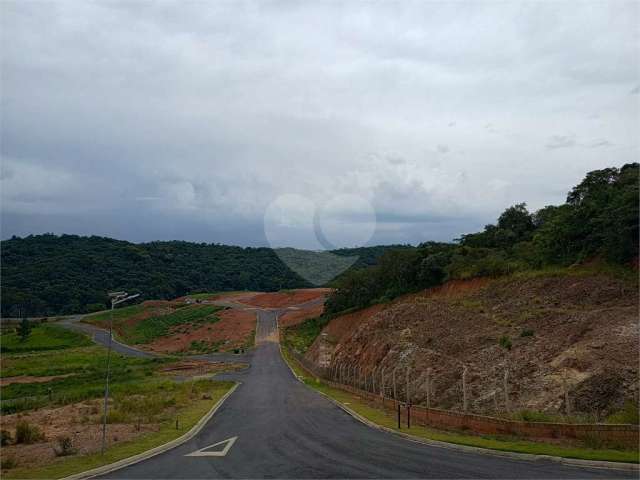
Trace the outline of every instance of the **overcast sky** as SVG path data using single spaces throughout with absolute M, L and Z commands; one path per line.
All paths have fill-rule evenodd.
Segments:
M 2 238 L 46 232 L 102 235 L 134 241 L 174 239 L 252 245 L 319 247 L 448 240 L 483 227 L 509 205 L 525 201 L 532 210 L 564 201 L 567 191 L 590 170 L 639 160 L 640 65 L 639 42 L 640 2 L 338 2 L 15 2 L 1 1 L 2 106 Z

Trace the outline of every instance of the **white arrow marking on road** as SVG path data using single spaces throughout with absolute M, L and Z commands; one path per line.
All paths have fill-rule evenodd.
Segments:
M 226 455 L 236 441 L 238 437 L 236 436 L 208 446 L 201 449 L 185 455 L 186 456 L 192 456 L 196 457 L 209 456 L 222 457 Z M 222 445 L 225 445 L 223 449 L 219 450 L 209 451 L 211 448 Z

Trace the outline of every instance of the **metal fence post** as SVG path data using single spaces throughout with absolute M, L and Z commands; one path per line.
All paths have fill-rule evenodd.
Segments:
M 468 409 L 467 382 L 467 367 L 465 364 L 463 367 L 462 377 L 463 403 L 463 411 L 466 413 Z
M 429 366 L 426 373 L 427 377 L 426 399 L 427 408 L 431 408 L 431 374 L 432 370 Z

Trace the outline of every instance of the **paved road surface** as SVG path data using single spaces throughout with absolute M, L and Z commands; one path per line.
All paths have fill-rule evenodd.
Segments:
M 488 455 L 465 453 L 456 450 L 422 445 L 368 427 L 354 419 L 323 397 L 309 389 L 296 380 L 280 356 L 277 342 L 275 312 L 261 311 L 258 315 L 258 337 L 251 368 L 236 378 L 244 382 L 223 405 L 213 418 L 196 437 L 181 446 L 135 465 L 113 472 L 105 477 L 122 479 L 217 478 L 605 478 L 620 477 L 637 478 L 637 473 L 581 468 L 560 465 L 550 461 L 522 461 Z M 233 437 L 238 437 L 225 456 L 185 456 L 190 453 Z
M 109 332 L 105 330 L 89 324 L 81 323 L 80 321 L 84 316 L 79 314 L 78 316 L 67 318 L 59 322 L 58 324 L 63 327 L 82 332 L 91 337 L 93 341 L 101 345 L 106 346 L 108 345 L 109 337 Z M 132 357 L 145 358 L 151 358 L 157 356 L 156 354 L 149 352 L 142 351 L 119 342 L 112 338 L 112 348 L 115 352 Z

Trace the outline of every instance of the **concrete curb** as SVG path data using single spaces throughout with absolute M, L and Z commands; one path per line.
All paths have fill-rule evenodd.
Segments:
M 241 382 L 236 382 L 234 386 L 218 400 L 214 406 L 188 431 L 180 437 L 141 453 L 118 461 L 110 464 L 101 466 L 90 470 L 62 478 L 61 480 L 82 480 L 92 478 L 96 476 L 106 474 L 142 461 L 165 452 L 178 446 L 188 441 L 201 431 L 205 425 L 222 405 L 227 398 L 234 392 Z
M 426 445 L 478 454 L 498 456 L 527 461 L 552 461 L 571 466 L 590 468 L 630 471 L 640 471 L 640 465 L 632 463 L 587 460 L 575 459 L 545 455 L 530 454 L 495 450 L 478 447 L 457 444 L 421 438 L 386 427 L 377 424 L 367 419 L 348 407 L 328 395 L 313 388 L 305 384 L 301 377 L 297 375 L 283 354 L 281 344 L 280 351 L 283 359 L 296 379 L 306 387 L 325 397 L 334 404 L 357 420 L 370 427 L 379 430 L 399 436 L 409 441 Z

